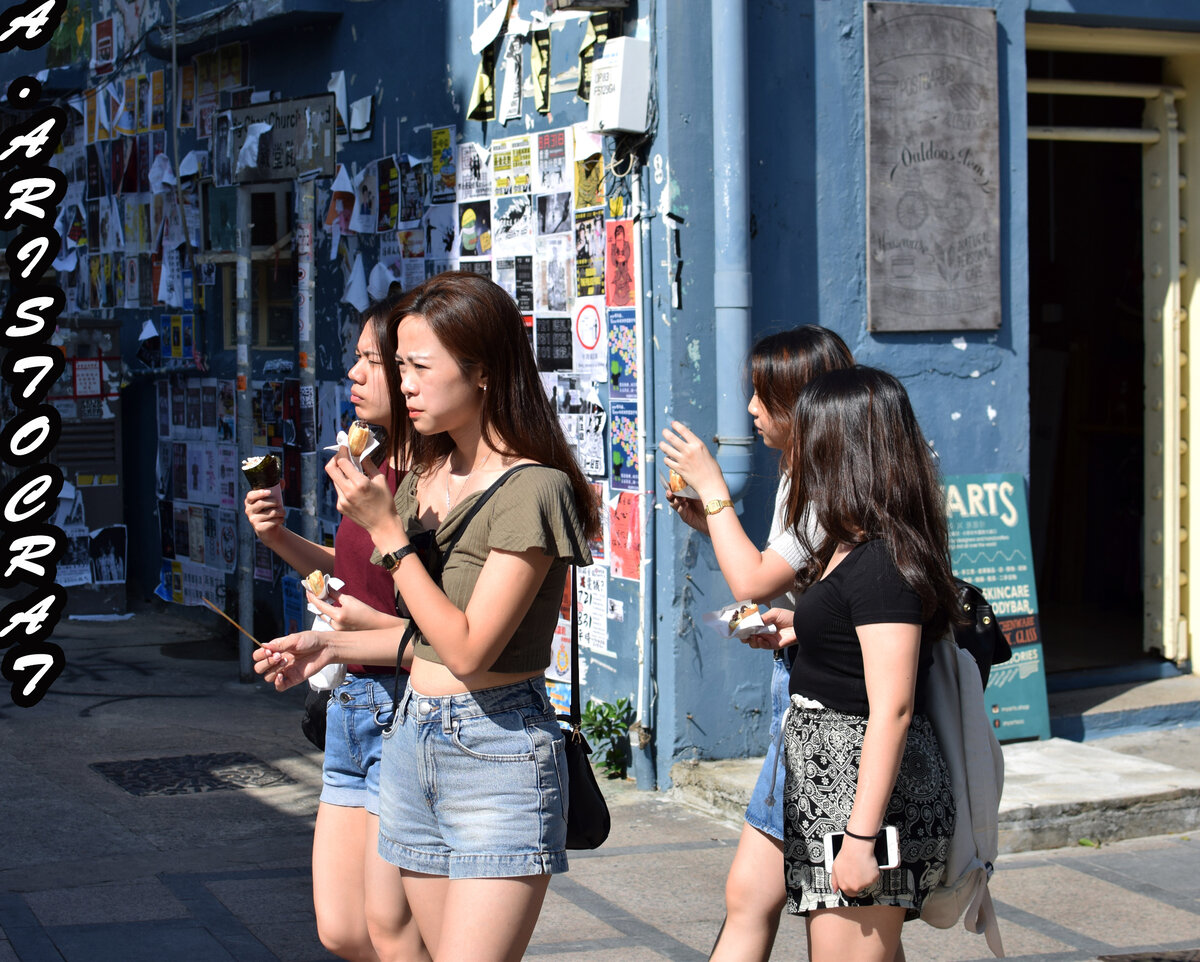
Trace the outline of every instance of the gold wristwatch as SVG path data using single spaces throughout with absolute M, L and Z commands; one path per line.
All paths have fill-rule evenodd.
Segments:
M 718 513 L 725 508 L 734 508 L 734 501 L 727 499 L 711 499 L 704 504 L 704 512 L 707 517 Z

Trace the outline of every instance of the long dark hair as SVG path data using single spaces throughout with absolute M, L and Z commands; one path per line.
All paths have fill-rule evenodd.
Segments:
M 873 368 L 858 366 L 819 375 L 800 391 L 794 410 L 793 433 L 787 454 L 792 481 L 786 516 L 810 557 L 797 574 L 797 584 L 803 589 L 818 581 L 839 543 L 857 544 L 876 539 L 883 540 L 902 577 L 920 598 L 923 619 L 936 636 L 944 632 L 950 620 L 960 618 L 949 561 L 948 536 L 942 493 L 933 455 L 923 436 L 904 387 L 894 376 Z M 802 521 L 806 504 L 811 506 L 820 529 L 816 545 Z
M 469 272 L 447 271 L 412 289 L 395 306 L 391 314 L 392 344 L 396 343 L 395 331 L 406 316 L 419 314 L 466 374 L 477 364 L 486 375 L 488 390 L 484 393 L 481 417 L 483 437 L 488 444 L 514 456 L 528 459 L 563 471 L 570 479 L 579 516 L 588 539 L 600 537 L 599 503 L 593 489 L 577 463 L 539 377 L 524 321 L 511 295 L 488 278 Z M 428 471 L 451 454 L 455 442 L 446 432 L 427 437 L 411 428 L 402 394 L 398 391 L 391 397 L 396 436 L 404 436 L 412 470 Z
M 828 329 L 813 324 L 763 336 L 752 347 L 748 362 L 751 384 L 772 420 L 790 422 L 795 402 L 801 388 L 817 375 L 826 371 L 850 367 L 855 363 L 852 353 L 840 336 Z
M 392 414 L 392 424 L 389 429 L 388 444 L 392 463 L 402 472 L 405 466 L 404 453 L 402 447 L 404 438 L 397 421 L 406 422 L 407 418 L 403 410 L 399 371 L 394 359 L 397 347 L 396 328 L 391 322 L 391 316 L 402 299 L 403 291 L 394 283 L 385 298 L 371 302 L 363 313 L 363 327 L 370 329 L 374 337 L 383 371 Z M 401 401 L 401 417 L 397 419 L 397 400 Z

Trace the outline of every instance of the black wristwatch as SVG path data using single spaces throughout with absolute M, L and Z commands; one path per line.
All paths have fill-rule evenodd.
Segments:
M 391 572 L 398 566 L 402 559 L 411 554 L 415 553 L 417 549 L 410 543 L 397 550 L 391 552 L 381 553 L 380 563 L 385 570 Z

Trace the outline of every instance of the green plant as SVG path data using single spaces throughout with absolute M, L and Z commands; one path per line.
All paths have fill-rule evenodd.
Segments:
M 598 762 L 608 778 L 612 779 L 625 777 L 631 760 L 628 730 L 635 716 L 628 698 L 619 698 L 614 704 L 594 699 L 585 706 L 581 714 L 581 729 L 593 750 L 593 757 L 598 757 Z

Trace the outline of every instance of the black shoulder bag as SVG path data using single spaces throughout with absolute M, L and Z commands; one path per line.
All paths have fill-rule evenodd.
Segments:
M 574 566 L 567 572 L 571 580 L 571 603 L 572 613 L 571 636 L 571 699 L 569 716 L 558 715 L 558 720 L 568 722 L 570 726 L 565 735 L 565 752 L 569 784 L 569 798 L 566 848 L 571 849 L 596 849 L 607 839 L 611 828 L 610 814 L 589 760 L 591 750 L 580 729 L 581 721 L 578 656 L 579 642 L 578 636 L 577 587 Z
M 972 655 L 980 671 L 983 687 L 986 688 L 992 665 L 1008 661 L 1013 654 L 989 603 L 979 588 L 959 578 L 954 578 L 960 609 L 972 620 L 964 625 L 953 625 L 952 632 L 956 644 Z

